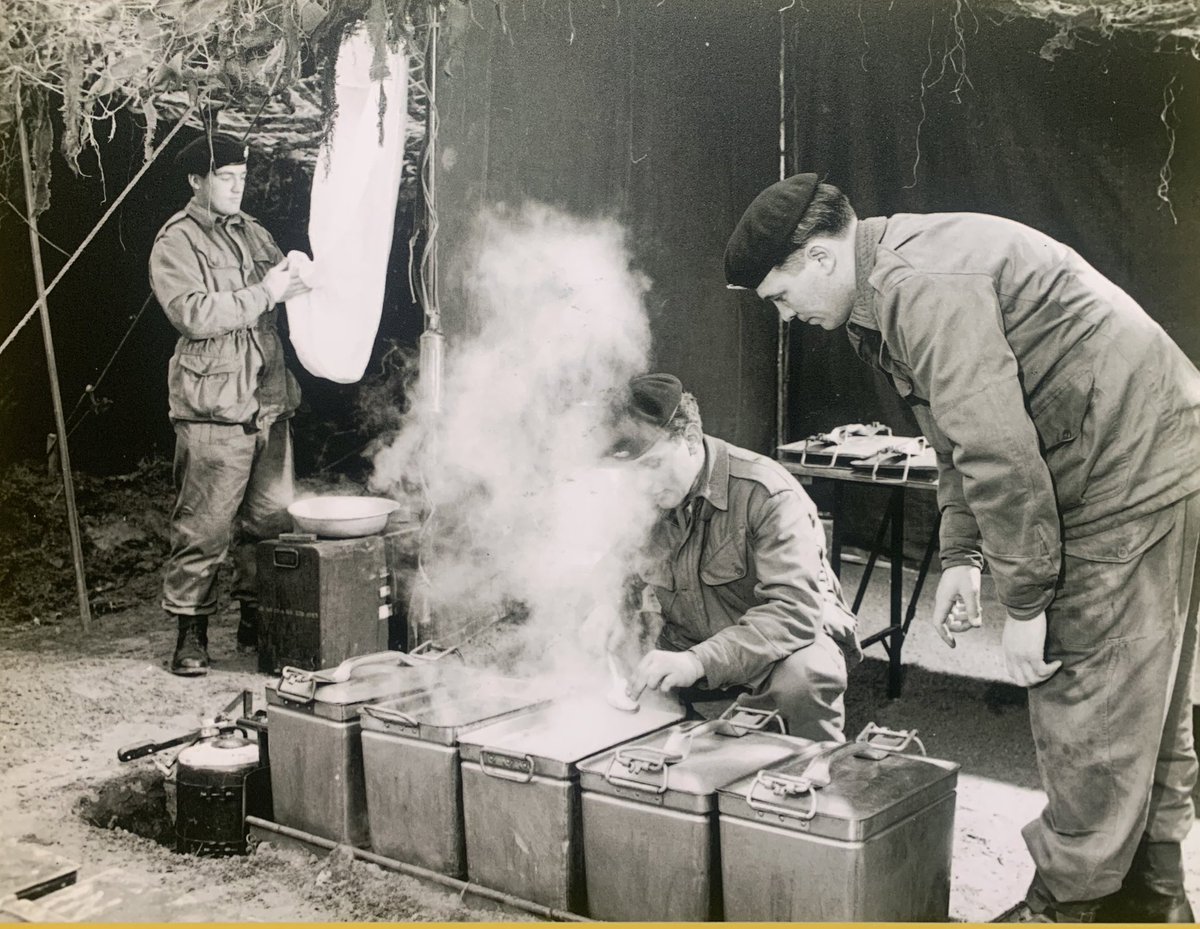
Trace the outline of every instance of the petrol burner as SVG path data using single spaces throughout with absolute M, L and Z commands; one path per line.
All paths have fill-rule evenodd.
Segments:
M 177 813 L 175 826 L 178 851 L 206 856 L 245 854 L 247 850 L 245 822 L 250 775 L 261 769 L 258 744 L 240 734 L 230 733 L 201 741 L 181 751 L 177 757 L 176 777 Z

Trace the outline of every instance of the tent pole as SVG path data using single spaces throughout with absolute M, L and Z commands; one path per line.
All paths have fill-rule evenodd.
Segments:
M 79 607 L 81 628 L 85 633 L 90 631 L 91 619 L 81 542 L 62 402 L 60 393 L 41 256 L 34 197 L 33 173 L 24 119 L 18 118 L 18 134 L 23 167 L 24 188 L 28 218 L 28 224 L 43 337 L 59 450 Z M 18 93 L 18 115 L 22 111 Z
M 138 182 L 182 127 L 197 105 L 193 101 L 172 129 L 121 192 L 59 271 L 49 285 L 44 288 L 45 295 L 49 294 L 69 270 Z M 35 303 L 27 312 L 0 345 L 0 354 L 4 351 L 22 329 L 39 309 L 40 303 Z
M 776 448 L 788 442 L 788 412 L 787 408 L 790 374 L 790 347 L 788 323 L 781 318 L 777 325 L 776 390 L 776 429 L 775 444 Z M 779 14 L 780 36 L 778 75 L 779 107 L 779 180 L 784 180 L 787 176 L 786 81 L 786 58 L 787 38 L 785 13 L 788 8 L 784 8 Z M 773 448 L 772 457 L 776 454 Z

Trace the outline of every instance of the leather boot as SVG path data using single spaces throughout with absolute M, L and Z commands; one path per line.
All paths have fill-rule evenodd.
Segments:
M 1121 889 L 1113 903 L 1102 915 L 1106 921 L 1134 923 L 1191 923 L 1195 921 L 1192 909 L 1185 892 L 1181 844 L 1172 842 L 1150 842 L 1143 838 L 1138 847 Z
M 170 667 L 171 673 L 182 676 L 201 676 L 207 674 L 209 664 L 207 632 L 208 617 L 203 616 L 178 615 L 177 620 L 178 626 L 177 641 Z
M 1070 901 L 1057 901 L 1036 873 L 1024 900 L 993 919 L 992 922 L 1032 923 L 1087 923 L 1103 921 L 1105 913 L 1111 904 L 1113 894 L 1092 900 Z
M 257 605 L 242 603 L 240 607 L 240 619 L 237 631 L 236 639 L 238 651 L 242 652 L 255 651 L 258 647 L 258 614 Z

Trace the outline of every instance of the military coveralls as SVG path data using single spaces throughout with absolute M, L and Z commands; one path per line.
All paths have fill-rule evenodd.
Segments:
M 233 593 L 245 606 L 257 603 L 253 543 L 291 529 L 286 507 L 294 499 L 290 418 L 299 403 L 299 387 L 286 366 L 277 326 L 277 311 L 262 278 L 283 257 L 269 234 L 253 217 L 240 213 L 224 217 L 202 207 L 194 199 L 160 229 L 150 256 L 150 279 L 156 297 L 180 335 L 168 370 L 170 415 L 176 432 L 174 472 L 178 496 L 171 517 L 171 553 L 165 569 L 162 606 L 171 614 L 210 615 L 216 608 L 216 582 L 222 561 L 233 542 L 235 571 Z
M 1093 900 L 1118 890 L 1143 833 L 1152 842 L 1180 842 L 1193 821 L 1190 793 L 1198 770 L 1192 741 L 1189 686 L 1196 648 L 1197 587 L 1194 583 L 1200 520 L 1200 372 L 1131 298 L 1064 245 L 1016 222 L 977 214 L 899 215 L 860 221 L 856 237 L 857 297 L 846 329 L 863 360 L 883 371 L 909 404 L 938 455 L 942 566 L 988 563 L 1003 606 L 1019 621 L 1047 613 L 1046 659 L 1064 662 L 1056 675 L 1029 690 L 1031 725 L 1048 806 L 1023 832 L 1043 885 L 1060 901 Z
M 802 488 L 778 463 L 710 436 L 704 436 L 705 462 L 695 491 L 676 509 L 663 513 L 653 529 L 642 579 L 651 587 L 662 609 L 664 622 L 657 647 L 672 651 L 691 650 L 705 670 L 699 688 L 739 691 L 738 703 L 780 712 L 791 734 L 816 740 L 842 740 L 847 663 L 861 660 L 854 617 L 842 599 L 840 587 L 825 556 L 825 536 L 814 505 Z

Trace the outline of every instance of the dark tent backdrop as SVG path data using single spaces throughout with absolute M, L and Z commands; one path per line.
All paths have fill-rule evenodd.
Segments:
M 1039 20 L 1000 18 L 948 2 L 860 3 L 853 0 L 828 0 L 790 10 L 787 19 L 787 120 L 790 170 L 814 170 L 845 190 L 861 215 L 962 210 L 992 213 L 1025 222 L 1074 247 L 1098 269 L 1132 294 L 1195 360 L 1200 358 L 1200 107 L 1200 62 L 1185 53 L 1156 53 L 1153 38 L 1083 36 L 1074 48 L 1049 61 L 1038 53 L 1055 28 Z M 915 429 L 885 384 L 873 379 L 853 354 L 843 334 L 796 328 L 791 333 L 790 431 L 796 438 L 845 421 L 881 417 L 894 426 Z M 1156 192 L 1172 141 L 1163 120 L 1164 94 L 1173 80 L 1177 102 L 1165 117 L 1176 128 L 1169 195 L 1178 223 Z M 962 51 L 948 52 L 962 28 Z
M 1200 63 L 1185 53 L 1156 51 L 1153 38 L 1088 34 L 1052 62 L 1037 54 L 1056 27 L 1039 20 L 988 15 L 985 4 L 949 0 L 823 0 L 819 3 L 751 0 L 629 0 L 509 2 L 454 4 L 439 81 L 441 124 L 438 177 L 443 307 L 451 340 L 470 327 L 454 280 L 458 249 L 481 205 L 537 198 L 583 215 L 611 214 L 627 225 L 636 262 L 654 281 L 649 301 L 657 367 L 676 372 L 699 396 L 710 431 L 764 452 L 775 440 L 777 324 L 771 311 L 751 296 L 725 291 L 721 263 L 725 238 L 750 198 L 779 173 L 779 55 L 784 39 L 788 168 L 818 170 L 847 190 L 864 214 L 951 209 L 985 210 L 1031 223 L 1073 245 L 1144 304 L 1194 358 L 1200 357 L 1195 248 L 1200 211 L 1197 93 Z M 187 195 L 167 165 L 155 167 L 50 300 L 67 408 L 100 371 L 147 291 L 145 263 L 154 229 Z M 114 408 L 88 421 L 71 439 L 79 467 L 127 467 L 145 453 L 169 450 L 164 374 L 173 333 L 153 304 L 105 380 Z M 895 400 L 850 353 L 843 336 L 792 327 L 786 420 L 790 439 L 848 421 L 880 418 L 905 431 L 914 429 Z M 56 156 L 53 202 L 42 224 L 47 236 L 72 249 L 138 164 L 141 149 L 134 127 L 123 121 L 106 150 L 104 184 L 90 155 L 83 160 L 91 177 L 77 180 Z M 0 458 L 38 452 L 52 424 L 36 319 L 0 360 Z M 4 273 L 0 310 L 5 335 L 34 298 L 25 231 L 11 211 L 0 229 Z M 420 323 L 405 282 L 411 213 L 398 219 L 385 331 L 412 344 Z M 347 416 L 355 390 L 309 381 L 310 423 Z M 304 244 L 304 201 L 272 227 L 285 248 Z M 1171 141 L 1164 121 L 1177 128 L 1170 193 L 1179 224 L 1155 194 Z M 271 192 L 251 190 L 252 212 Z M 1168 85 L 1179 101 L 1162 113 Z M 50 274 L 63 259 L 46 250 Z
M 776 324 L 769 313 L 725 290 L 720 277 L 724 241 L 744 206 L 778 167 L 778 16 L 775 3 L 714 1 L 502 4 L 504 20 L 495 15 L 457 22 L 452 54 L 438 89 L 441 102 L 439 200 L 443 309 L 450 338 L 471 328 L 454 268 L 474 216 L 484 205 L 537 200 L 582 215 L 613 215 L 627 227 L 635 264 L 654 281 L 649 304 L 656 367 L 676 373 L 697 394 L 708 428 L 746 446 L 769 448 L 775 431 Z
M 1044 21 L 985 14 L 986 5 L 912 0 L 896 3 L 826 0 L 793 6 L 785 16 L 788 171 L 815 170 L 846 191 L 861 216 L 960 210 L 992 213 L 1025 222 L 1074 247 L 1099 270 L 1131 293 L 1196 362 L 1200 358 L 1200 62 L 1189 54 L 1157 51 L 1156 37 L 1081 35 L 1075 47 L 1050 60 L 1038 54 L 1057 29 Z M 794 439 L 847 422 L 881 420 L 900 433 L 917 434 L 915 423 L 885 381 L 856 359 L 843 332 L 831 333 L 794 324 L 789 334 L 788 432 Z M 913 539 L 923 540 L 933 513 L 932 496 L 919 495 L 909 514 Z M 871 507 L 884 499 L 877 494 L 857 497 L 859 508 L 851 514 L 855 536 L 870 532 Z M 1157 193 L 1173 142 L 1167 126 L 1175 128 L 1167 206 Z

